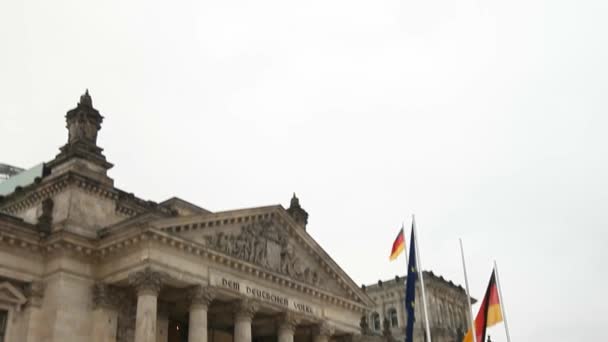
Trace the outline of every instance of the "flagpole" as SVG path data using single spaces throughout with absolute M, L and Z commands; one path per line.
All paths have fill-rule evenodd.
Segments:
M 405 239 L 406 233 L 405 235 L 404 226 L 404 222 L 402 222 L 402 231 L 404 239 L 404 253 L 406 265 L 406 277 L 407 275 L 407 270 L 409 266 L 408 259 L 407 241 Z
M 477 337 L 473 315 L 469 286 L 467 274 L 466 267 L 464 252 L 463 248 L 462 239 L 459 238 L 463 268 L 465 281 L 466 291 L 468 306 L 468 311 L 470 322 L 470 326 L 474 342 L 477 342 Z
M 494 259 L 494 269 L 496 277 L 496 282 L 498 287 L 498 291 L 500 300 L 500 305 L 501 311 L 503 318 L 505 329 L 507 340 L 509 342 L 511 341 L 508 327 L 506 314 L 505 310 L 505 304 L 502 293 L 502 290 L 499 277 L 498 267 L 496 262 Z
M 421 283 L 422 295 L 423 307 L 425 319 L 425 328 L 426 332 L 427 342 L 432 342 L 431 338 L 429 321 L 428 316 L 426 298 L 423 273 L 421 266 L 420 249 L 418 242 L 418 236 L 416 228 L 415 219 L 414 215 L 412 215 L 412 227 L 414 231 L 414 236 L 416 248 L 416 266 L 419 273 Z

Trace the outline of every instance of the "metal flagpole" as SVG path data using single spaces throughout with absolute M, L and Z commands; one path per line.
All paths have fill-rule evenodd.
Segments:
M 463 268 L 465 281 L 466 291 L 468 306 L 469 310 L 468 310 L 470 322 L 470 326 L 474 342 L 477 342 L 477 337 L 474 320 L 470 293 L 468 280 L 466 268 L 465 259 L 463 248 L 462 239 L 459 238 Z
M 407 275 L 407 268 L 409 267 L 408 258 L 407 242 L 405 239 L 406 235 L 404 229 L 404 222 L 402 222 L 402 229 L 404 240 L 404 253 L 406 265 L 406 277 Z
M 406 291 L 407 289 L 407 277 L 409 265 L 408 257 L 408 253 L 407 242 L 405 239 L 406 236 L 404 228 L 404 222 L 402 222 L 402 229 L 404 240 L 404 252 L 406 267 L 406 272 L 404 277 L 403 284 L 405 288 Z M 403 299 L 403 303 L 405 310 L 404 315 L 407 311 L 407 309 L 406 296 L 404 296 Z
M 432 342 L 431 338 L 429 321 L 428 317 L 426 297 L 425 290 L 423 272 L 421 266 L 420 250 L 418 242 L 418 234 L 416 229 L 415 218 L 412 214 L 412 227 L 414 231 L 414 236 L 416 248 L 416 266 L 419 273 L 421 283 L 422 295 L 423 307 L 425 319 L 426 341 L 428 342 Z
M 500 283 L 497 264 L 495 260 L 494 261 L 494 269 L 496 278 L 496 282 L 498 287 L 498 291 L 500 300 L 500 304 L 501 312 L 503 317 L 506 334 L 507 340 L 509 342 L 511 341 L 508 327 L 506 314 L 505 303 L 503 298 L 501 285 Z

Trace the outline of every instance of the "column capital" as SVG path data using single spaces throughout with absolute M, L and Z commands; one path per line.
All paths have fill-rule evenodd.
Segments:
M 237 319 L 241 318 L 242 319 L 246 319 L 251 320 L 259 308 L 259 304 L 256 301 L 248 299 L 242 299 L 237 301 L 234 305 L 234 310 L 235 318 Z
M 285 312 L 281 314 L 280 315 L 278 319 L 278 325 L 279 329 L 286 330 L 290 330 L 288 331 L 294 332 L 298 324 L 300 323 L 301 319 L 296 315 L 290 312 Z
M 318 336 L 324 336 L 329 337 L 333 335 L 335 331 L 333 327 L 332 327 L 327 323 L 323 321 L 313 326 L 313 334 L 314 334 Z
M 211 303 L 216 296 L 216 289 L 212 287 L 208 286 L 198 285 L 194 285 L 196 286 L 191 287 L 188 292 L 188 296 L 191 302 L 191 308 L 196 307 L 201 307 L 208 308 Z
M 150 267 L 146 267 L 146 268 L 140 271 L 132 273 L 128 275 L 128 280 L 130 285 L 135 287 L 138 295 L 147 294 L 152 294 L 157 296 L 161 289 L 168 276 L 166 273 L 152 270 Z
M 33 281 L 27 285 L 24 289 L 24 294 L 27 298 L 28 302 L 26 304 L 35 307 L 41 307 L 44 294 L 45 286 L 43 282 L 37 281 Z

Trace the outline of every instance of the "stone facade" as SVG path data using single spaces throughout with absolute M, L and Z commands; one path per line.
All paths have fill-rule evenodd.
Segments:
M 424 272 L 424 278 L 431 334 L 433 342 L 461 342 L 468 328 L 468 305 L 465 289 L 430 272 Z M 407 320 L 407 315 L 404 304 L 405 298 L 405 277 L 397 276 L 393 279 L 361 287 L 375 302 L 374 306 L 366 315 L 366 320 L 369 327 L 369 335 L 389 334 L 398 341 L 403 341 L 405 337 L 405 328 Z M 414 341 L 425 341 L 424 315 L 421 304 L 415 307 L 416 320 L 414 327 Z M 415 303 L 422 303 L 420 282 L 417 282 L 416 297 Z
M 67 141 L 55 158 L 44 164 L 43 175 L 0 198 L 0 335 L 8 342 L 249 342 L 254 341 L 309 342 L 330 342 L 360 336 L 359 318 L 375 304 L 327 254 L 306 231 L 308 215 L 294 195 L 289 208 L 277 205 L 220 212 L 213 212 L 174 197 L 159 203 L 142 199 L 131 193 L 115 187 L 107 171 L 114 166 L 107 160 L 97 142 L 104 118 L 93 106 L 88 90 L 66 115 Z

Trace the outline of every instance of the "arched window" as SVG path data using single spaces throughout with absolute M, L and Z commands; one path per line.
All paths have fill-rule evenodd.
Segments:
M 372 320 L 371 318 L 372 325 L 372 329 L 376 331 L 380 331 L 381 329 L 380 317 L 378 313 L 376 312 L 375 311 L 372 315 Z
M 391 327 L 398 327 L 398 321 L 397 310 L 394 308 L 390 308 L 388 311 L 388 315 L 390 323 L 391 323 Z

